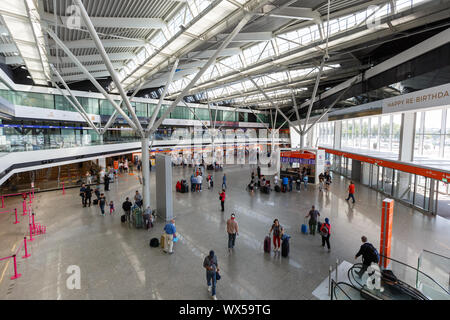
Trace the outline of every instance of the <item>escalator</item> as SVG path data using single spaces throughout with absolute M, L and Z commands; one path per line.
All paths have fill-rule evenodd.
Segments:
M 381 284 L 382 290 L 370 289 L 367 287 L 368 271 L 360 277 L 356 274 L 362 267 L 361 263 L 353 265 L 347 272 L 348 282 L 336 282 L 331 279 L 331 299 L 334 300 L 450 300 L 450 292 L 429 276 L 418 269 L 394 259 L 389 258 L 390 266 L 394 270 L 381 270 Z M 405 279 L 409 278 L 412 279 L 412 275 L 419 275 L 426 280 L 427 286 L 416 286 L 414 281 L 408 283 Z M 405 278 L 402 280 L 394 274 L 400 274 Z

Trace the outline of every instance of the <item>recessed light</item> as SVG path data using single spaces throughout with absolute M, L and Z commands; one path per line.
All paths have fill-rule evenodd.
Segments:
M 27 75 L 26 78 L 31 79 L 32 79 L 30 75 Z
M 23 65 L 19 68 L 26 70 L 27 69 L 26 66 Z

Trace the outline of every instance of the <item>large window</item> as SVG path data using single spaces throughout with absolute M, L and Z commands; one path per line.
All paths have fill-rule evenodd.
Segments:
M 448 149 L 450 144 L 450 139 L 447 138 L 449 134 L 448 123 L 448 109 L 437 109 L 423 112 L 418 112 L 416 118 L 415 147 L 415 156 L 422 156 L 432 158 L 437 158 L 448 157 L 449 153 Z

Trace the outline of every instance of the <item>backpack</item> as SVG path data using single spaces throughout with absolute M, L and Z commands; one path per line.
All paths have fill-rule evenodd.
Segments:
M 152 238 L 150 241 L 150 247 L 159 247 L 159 240 L 156 238 Z
M 321 236 L 326 237 L 329 235 L 329 231 L 328 227 L 326 223 L 323 223 L 321 227 L 320 232 L 319 232 Z
M 369 243 L 368 246 L 368 247 L 370 250 L 372 258 L 372 259 L 371 263 L 372 262 L 378 263 L 380 260 L 380 256 L 377 250 L 373 245 Z M 374 261 L 372 260 L 376 259 L 376 261 Z

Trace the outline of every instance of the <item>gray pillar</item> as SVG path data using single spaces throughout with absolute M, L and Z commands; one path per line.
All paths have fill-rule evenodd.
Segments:
M 99 137 L 99 143 L 102 144 L 103 144 L 104 135 L 102 134 L 100 134 Z
M 414 148 L 415 126 L 415 117 L 416 113 L 414 112 L 402 113 L 402 120 L 400 138 L 400 144 L 399 161 L 413 161 Z
M 173 211 L 172 188 L 172 170 L 171 159 L 169 156 L 158 154 L 156 154 L 156 185 L 158 186 L 155 191 L 156 193 L 156 200 L 157 212 L 158 216 L 162 218 L 166 221 L 168 221 L 173 218 Z
M 358 161 L 353 159 L 352 162 L 352 168 L 351 177 L 352 181 L 357 182 L 361 182 L 361 172 L 362 168 L 361 165 L 361 161 Z
M 150 182 L 149 159 L 149 139 L 147 136 L 146 138 L 142 138 L 141 142 L 142 146 L 141 145 L 142 159 L 142 187 L 143 205 L 144 211 L 149 205 L 150 207 Z

